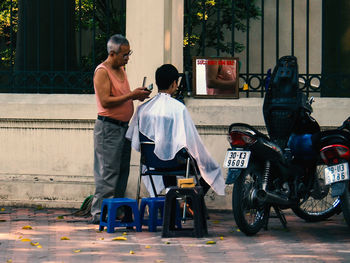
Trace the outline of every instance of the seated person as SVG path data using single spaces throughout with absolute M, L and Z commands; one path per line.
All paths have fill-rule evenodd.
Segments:
M 155 143 L 154 153 L 160 159 L 165 161 L 174 159 L 176 153 L 185 148 L 188 152 L 196 161 L 201 177 L 201 184 L 205 193 L 209 188 L 206 184 L 211 186 L 218 195 L 224 195 L 225 185 L 221 169 L 215 160 L 213 160 L 203 144 L 192 120 L 184 104 L 171 97 L 176 91 L 178 87 L 178 71 L 173 65 L 165 64 L 158 68 L 156 72 L 156 83 L 158 87 L 158 94 L 149 101 L 138 107 L 137 111 L 131 122 L 125 137 L 130 140 L 133 148 L 140 152 L 140 145 L 139 132 Z M 176 185 L 176 181 L 165 179 L 165 187 L 172 185 Z

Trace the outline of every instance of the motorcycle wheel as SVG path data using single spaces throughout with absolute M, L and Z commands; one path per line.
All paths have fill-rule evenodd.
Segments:
M 259 189 L 260 180 L 261 176 L 261 170 L 257 166 L 252 163 L 250 163 L 247 168 L 243 171 L 237 179 L 234 185 L 232 196 L 232 205 L 234 217 L 237 225 L 242 232 L 249 236 L 254 235 L 263 227 L 266 221 L 266 217 L 265 206 L 260 207 L 252 202 L 251 198 L 252 194 L 255 189 Z
M 346 188 L 343 195 L 341 196 L 341 200 L 343 215 L 346 222 L 349 227 L 350 227 L 350 197 L 349 188 L 349 184 L 347 181 L 346 186 Z
M 327 166 L 324 164 L 318 164 L 315 171 L 316 175 L 316 182 L 314 183 L 313 192 L 305 198 L 300 200 L 297 206 L 292 207 L 293 212 L 299 217 L 309 222 L 316 222 L 324 220 L 336 214 L 341 212 L 341 206 L 340 197 L 331 197 L 331 188 L 329 185 L 325 185 L 324 180 L 324 168 Z

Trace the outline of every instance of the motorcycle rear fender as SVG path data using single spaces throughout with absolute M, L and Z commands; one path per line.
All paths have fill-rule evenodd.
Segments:
M 332 184 L 331 186 L 332 190 L 332 194 L 331 192 L 332 197 L 335 197 L 343 195 L 344 192 L 346 188 L 347 184 L 347 182 L 345 181 L 340 181 L 342 182 L 337 182 Z
M 244 169 L 239 169 L 229 168 L 228 171 L 227 177 L 225 183 L 226 184 L 231 185 L 229 184 L 234 184 L 237 179 L 241 173 Z
M 252 144 L 251 150 L 253 153 L 261 159 L 270 160 L 275 162 L 284 160 L 283 159 L 283 153 L 281 149 L 275 144 L 262 138 L 259 138 L 258 142 L 253 145 Z

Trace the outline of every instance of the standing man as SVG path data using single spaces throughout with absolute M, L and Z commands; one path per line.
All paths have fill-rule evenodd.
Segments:
M 124 66 L 128 63 L 129 57 L 132 53 L 128 40 L 122 35 L 116 34 L 111 37 L 107 44 L 107 48 L 108 56 L 106 60 L 96 67 L 94 77 L 94 86 L 97 103 L 98 115 L 94 129 L 94 164 L 95 194 L 93 198 L 91 212 L 92 217 L 89 223 L 95 224 L 99 224 L 102 201 L 106 198 L 113 198 L 124 197 L 125 192 L 129 175 L 130 157 L 131 151 L 130 142 L 125 139 L 125 134 L 128 128 L 128 123 L 134 112 L 133 104 L 133 100 L 138 100 L 142 101 L 149 97 L 150 92 L 141 87 L 131 91 L 125 71 Z

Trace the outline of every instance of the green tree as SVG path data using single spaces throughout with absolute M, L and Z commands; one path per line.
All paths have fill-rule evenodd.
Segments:
M 261 10 L 256 4 L 256 0 L 234 0 L 234 7 L 232 7 L 232 0 L 204 0 L 190 0 L 190 7 L 185 17 L 185 29 L 184 46 L 190 49 L 194 54 L 199 55 L 204 47 L 217 49 L 221 52 L 226 53 L 232 53 L 232 41 L 225 39 L 225 32 L 232 32 L 232 22 L 234 22 L 234 29 L 238 31 L 245 32 L 247 31 L 246 19 L 258 19 L 261 15 Z M 236 42 L 234 44 L 234 52 L 240 53 L 244 48 L 243 44 Z M 203 23 L 206 30 L 203 32 Z M 218 11 L 220 15 L 218 20 Z M 191 30 L 187 30 L 188 27 Z
M 204 47 L 217 49 L 221 52 L 226 53 L 232 53 L 232 41 L 225 39 L 225 32 L 232 32 L 232 23 L 234 20 L 234 27 L 236 31 L 246 32 L 247 28 L 246 19 L 258 19 L 261 15 L 261 10 L 256 4 L 257 0 L 234 0 L 234 9 L 232 6 L 232 0 L 204 0 L 189 0 L 188 7 L 185 17 L 185 27 L 184 46 L 186 51 L 199 56 Z M 240 53 L 244 48 L 243 44 L 236 42 L 234 44 L 234 52 Z M 206 30 L 203 32 L 203 23 Z M 220 15 L 218 20 L 218 11 Z
M 125 31 L 126 9 L 125 11 L 126 0 L 75 0 L 76 4 L 76 27 L 78 32 L 81 29 L 89 31 L 90 33 L 94 33 L 94 49 L 88 54 L 83 55 L 82 60 L 82 70 L 91 70 L 91 68 L 105 59 L 107 54 L 106 47 L 106 43 L 110 36 L 117 33 L 125 35 Z
M 95 33 L 94 38 L 94 45 L 95 49 L 90 51 L 89 54 L 83 54 L 81 58 L 81 69 L 85 71 L 91 71 L 95 61 L 98 63 L 104 59 L 106 55 L 106 42 L 111 34 L 120 33 L 125 35 L 125 0 L 74 0 L 69 2 L 68 8 L 70 9 L 69 15 L 74 17 L 71 23 L 74 27 L 77 34 L 81 30 Z M 3 0 L 0 4 L 0 64 L 4 67 L 8 67 L 14 63 L 18 26 L 18 0 Z M 41 10 L 53 0 L 46 0 L 40 6 Z M 35 12 L 32 5 L 30 12 Z M 71 12 L 73 3 L 74 13 Z M 62 0 L 59 5 L 63 6 Z M 42 37 L 47 37 L 47 35 L 42 35 Z M 35 20 L 33 25 L 36 25 Z M 13 51 L 11 55 L 11 50 Z
M 18 18 L 17 20 L 18 7 L 17 0 L 5 0 L 0 3 L 0 58 L 1 64 L 0 68 L 7 68 L 14 64 L 14 60 L 16 40 L 17 24 Z

